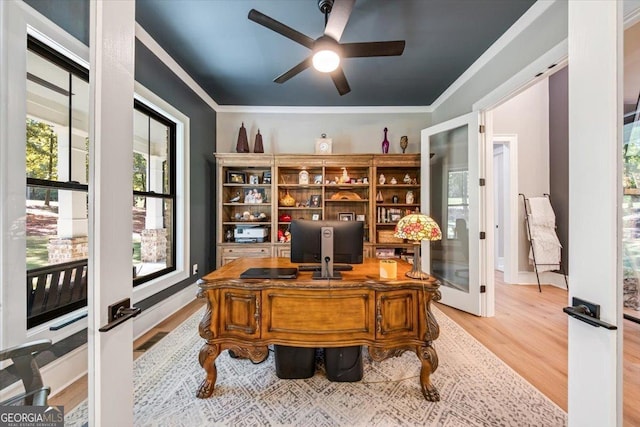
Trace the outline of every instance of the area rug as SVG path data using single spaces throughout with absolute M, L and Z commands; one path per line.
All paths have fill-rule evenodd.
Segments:
M 134 362 L 134 422 L 136 426 L 186 426 L 190 427 L 220 425 L 245 426 L 484 426 L 567 426 L 567 414 L 438 309 L 432 308 L 442 330 L 435 344 L 439 357 L 439 367 L 430 378 L 441 394 L 441 402 L 427 402 L 421 392 L 419 382 L 420 363 L 415 353 L 407 352 L 400 356 L 376 363 L 364 355 L 364 375 L 362 381 L 353 383 L 327 381 L 320 358 L 314 377 L 302 380 L 282 380 L 277 377 L 273 353 L 262 364 L 253 364 L 250 360 L 232 359 L 225 350 L 217 359 L 218 376 L 213 396 L 208 399 L 199 399 L 194 396 L 205 374 L 198 363 L 198 354 L 203 342 L 197 331 L 203 310 L 193 315 Z M 88 417 L 86 401 L 66 415 L 65 426 L 84 426 Z

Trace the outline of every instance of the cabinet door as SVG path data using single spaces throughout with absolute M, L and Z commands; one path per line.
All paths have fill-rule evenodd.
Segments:
M 397 290 L 393 291 L 380 291 L 376 292 L 376 339 L 389 339 L 410 337 L 413 338 L 418 338 L 419 322 L 418 318 L 419 300 L 416 290 Z
M 260 337 L 260 309 L 261 311 L 260 291 L 252 291 L 237 289 L 222 289 L 221 294 L 220 307 L 221 337 Z

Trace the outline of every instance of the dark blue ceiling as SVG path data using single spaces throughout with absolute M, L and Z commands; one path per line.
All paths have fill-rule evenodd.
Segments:
M 533 4 L 534 0 L 357 0 L 340 42 L 407 40 L 404 54 L 398 57 L 352 58 L 343 60 L 343 68 L 352 91 L 342 97 L 338 94 L 329 76 L 309 68 L 283 84 L 272 83 L 274 78 L 298 63 L 310 53 L 308 49 L 249 20 L 246 15 L 253 8 L 315 39 L 323 33 L 324 19 L 316 0 L 136 0 L 136 20 L 200 85 L 219 105 L 267 106 L 428 106 L 450 85 Z
M 298 63 L 310 53 L 308 49 L 249 20 L 248 12 L 253 8 L 315 39 L 323 33 L 324 18 L 317 6 L 317 0 L 136 0 L 136 20 L 194 79 L 219 105 L 260 106 L 423 106 L 432 104 L 455 80 L 533 4 L 536 0 L 357 0 L 340 42 L 358 42 L 396 40 L 406 40 L 404 55 L 397 57 L 351 58 L 343 60 L 343 68 L 352 91 L 342 97 L 338 94 L 329 76 L 309 68 L 283 84 L 272 83 L 274 78 Z M 24 0 L 84 42 L 88 43 L 88 0 L 67 0 L 62 4 L 56 0 Z

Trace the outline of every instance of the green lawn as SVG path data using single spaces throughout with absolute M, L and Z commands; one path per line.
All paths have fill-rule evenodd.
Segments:
M 48 265 L 48 254 L 47 245 L 49 240 L 49 236 L 30 236 L 26 238 L 26 256 L 27 270 L 45 266 Z

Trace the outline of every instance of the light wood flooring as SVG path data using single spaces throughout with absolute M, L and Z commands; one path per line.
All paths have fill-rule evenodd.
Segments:
M 502 274 L 496 274 L 496 316 L 491 318 L 480 318 L 437 303 L 439 308 L 506 363 L 564 410 L 567 411 L 567 327 L 568 317 L 561 309 L 567 305 L 567 291 L 553 286 L 543 286 L 542 292 L 538 292 L 537 286 L 521 285 L 507 285 L 502 282 Z M 640 324 L 625 320 L 623 324 L 624 332 L 624 426 L 640 426 L 640 340 Z M 200 300 L 195 300 L 148 332 L 134 342 L 134 349 L 138 348 L 159 332 L 169 332 L 205 304 Z M 87 397 L 87 383 L 86 376 L 50 398 L 50 405 L 65 405 L 65 410 L 69 411 Z M 134 351 L 134 359 L 144 352 Z

